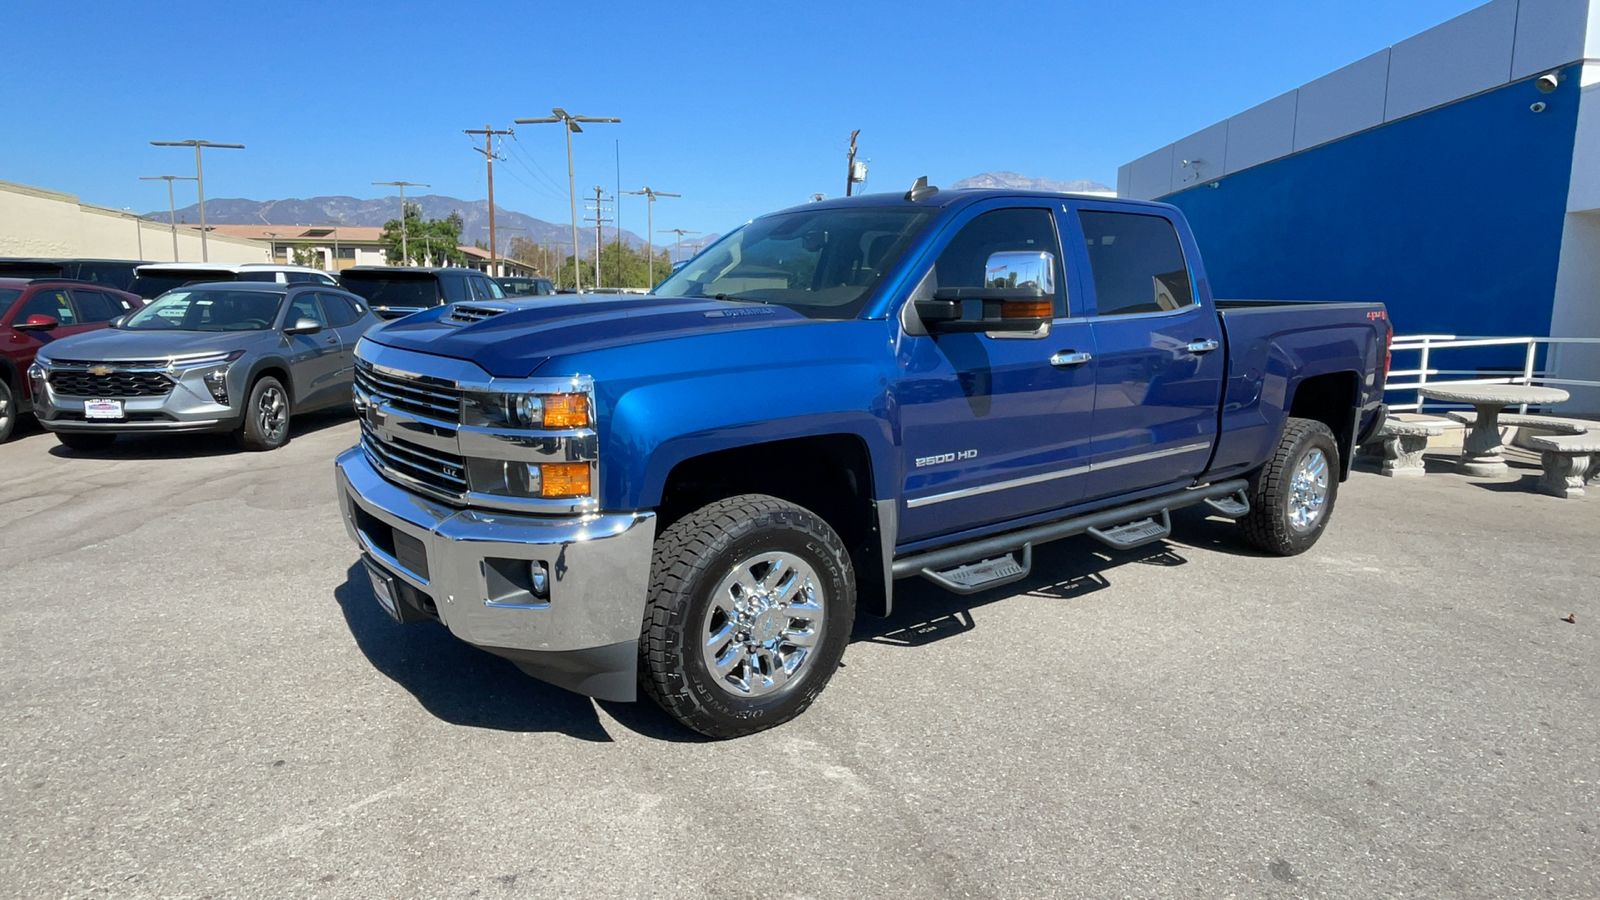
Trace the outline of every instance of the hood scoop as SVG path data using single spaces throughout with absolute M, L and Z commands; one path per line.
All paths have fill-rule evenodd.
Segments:
M 509 311 L 509 307 L 492 306 L 468 304 L 455 304 L 446 319 L 451 322 L 470 324 L 482 321 Z

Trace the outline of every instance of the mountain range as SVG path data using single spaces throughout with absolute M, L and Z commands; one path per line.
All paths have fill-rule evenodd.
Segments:
M 364 199 L 348 196 L 323 196 L 260 201 L 241 198 L 214 199 L 206 201 L 207 224 L 327 225 L 380 226 L 399 215 L 400 203 L 398 196 Z M 445 218 L 452 212 L 460 212 L 463 222 L 462 243 L 488 240 L 488 202 L 468 201 L 444 195 L 426 194 L 405 198 L 420 207 L 424 219 Z M 1112 189 L 1092 180 L 1058 181 L 1003 171 L 982 173 L 953 183 L 950 188 L 1003 188 L 1073 192 L 1104 192 Z M 523 237 L 540 244 L 571 243 L 571 225 L 555 223 L 496 206 L 496 226 L 502 249 L 515 237 Z M 595 244 L 595 230 L 586 227 L 579 230 L 580 252 L 588 254 Z M 176 210 L 180 222 L 198 223 L 197 203 Z M 646 239 L 623 229 L 621 239 L 636 248 L 644 248 Z M 166 221 L 168 211 L 156 211 L 145 214 L 151 221 Z M 617 230 L 608 227 L 603 235 L 607 244 L 617 239 Z M 695 238 L 702 247 L 721 236 L 714 234 Z M 656 240 L 656 247 L 665 247 L 670 240 Z

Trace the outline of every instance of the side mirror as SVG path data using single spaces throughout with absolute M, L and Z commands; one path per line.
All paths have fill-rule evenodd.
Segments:
M 285 335 L 313 335 L 319 333 L 323 326 L 315 320 L 310 318 L 302 317 L 297 320 L 293 325 L 284 329 Z
M 14 323 L 13 328 L 19 331 L 49 331 L 58 327 L 60 323 L 55 317 L 38 314 L 28 316 L 24 322 Z
M 932 299 L 917 301 L 916 311 L 930 333 L 985 332 L 1033 332 L 1054 319 L 1055 279 L 1055 259 L 1053 254 L 1040 251 L 1007 251 L 992 254 L 987 261 L 984 288 L 941 288 L 934 291 Z
M 120 328 L 127 319 L 127 315 L 123 315 L 112 318 L 108 324 L 110 328 Z

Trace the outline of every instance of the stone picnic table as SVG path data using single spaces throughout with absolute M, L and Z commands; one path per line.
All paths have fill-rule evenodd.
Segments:
M 1467 404 L 1475 407 L 1476 417 L 1464 438 L 1458 469 L 1464 474 L 1481 477 L 1498 477 L 1508 474 L 1499 431 L 1499 414 L 1505 408 L 1527 404 L 1543 405 L 1563 402 L 1570 398 L 1567 391 L 1555 388 L 1524 385 L 1492 384 L 1440 384 L 1418 388 L 1419 395 L 1444 402 Z

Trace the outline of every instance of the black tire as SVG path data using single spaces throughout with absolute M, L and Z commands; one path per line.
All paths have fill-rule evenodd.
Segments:
M 18 403 L 11 387 L 4 378 L 0 376 L 0 443 L 7 441 L 12 434 L 19 414 Z
M 109 448 L 116 439 L 116 435 L 108 434 L 73 432 L 56 432 L 55 436 L 62 445 L 74 451 L 83 452 L 98 452 Z
M 262 376 L 253 383 L 248 393 L 243 410 L 243 422 L 234 433 L 235 442 L 244 450 L 255 452 L 277 449 L 288 442 L 291 414 L 289 394 L 280 381 L 272 376 Z M 264 404 L 271 402 L 278 412 L 273 414 L 264 409 Z
M 640 680 L 643 690 L 676 720 L 691 729 L 714 738 L 731 738 L 766 730 L 793 719 L 810 706 L 840 664 L 854 620 L 855 584 L 851 560 L 842 541 L 824 520 L 800 506 L 765 495 L 748 494 L 712 503 L 673 523 L 655 541 L 648 601 L 640 639 Z M 791 629 L 796 622 L 815 621 L 790 608 L 746 624 L 728 623 L 711 595 L 735 577 L 744 565 L 764 554 L 780 554 L 810 568 L 821 595 L 821 633 L 784 683 L 763 694 L 741 696 L 735 674 L 744 669 L 744 681 L 765 681 L 775 655 L 752 663 L 748 655 L 720 678 L 706 659 L 706 631 L 721 619 L 726 627 L 748 629 L 727 639 L 731 659 L 775 619 Z M 773 564 L 759 564 L 746 572 L 767 571 L 780 581 L 786 576 Z M 767 638 L 781 645 L 783 638 L 768 631 Z
M 1248 545 L 1267 553 L 1280 556 L 1293 556 L 1309 550 L 1321 536 L 1333 512 L 1339 484 L 1340 460 L 1337 442 L 1328 427 L 1320 421 L 1289 417 L 1276 449 L 1266 465 L 1252 476 L 1249 492 L 1251 511 L 1239 521 L 1241 533 Z M 1295 478 L 1302 465 L 1318 451 L 1322 454 L 1326 482 L 1323 499 L 1314 518 L 1307 522 L 1296 522 Z

